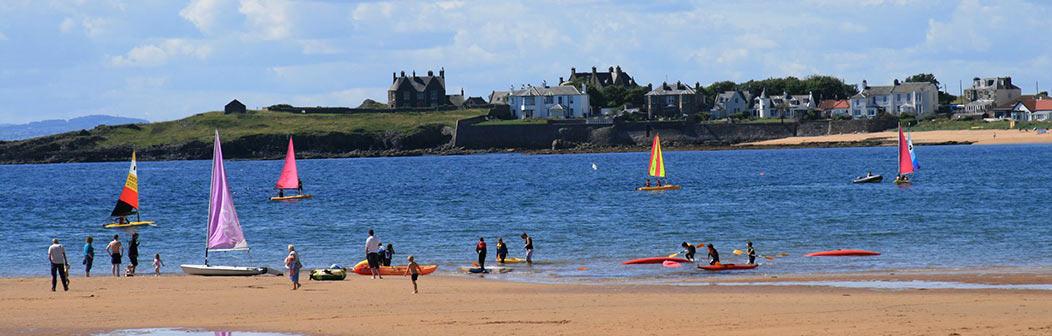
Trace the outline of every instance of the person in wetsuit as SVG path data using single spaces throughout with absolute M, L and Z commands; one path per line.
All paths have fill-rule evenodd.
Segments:
M 755 263 L 756 253 L 751 241 L 747 241 L 747 248 L 746 252 L 748 256 L 748 264 L 753 264 Z
M 709 264 L 711 265 L 715 265 L 720 264 L 718 251 L 714 248 L 713 244 L 709 243 L 708 245 L 707 243 L 708 252 L 708 256 L 710 260 Z
M 686 243 L 688 242 L 684 242 L 680 245 L 686 250 L 685 259 L 686 259 L 692 262 L 694 262 L 694 258 L 696 253 L 696 246 L 692 244 Z
M 487 253 L 487 247 L 483 237 L 480 237 L 478 242 L 476 245 L 476 252 L 478 255 L 478 261 L 479 267 L 482 273 L 486 273 L 484 265 Z

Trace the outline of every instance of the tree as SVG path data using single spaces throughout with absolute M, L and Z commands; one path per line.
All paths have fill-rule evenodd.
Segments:
M 906 77 L 905 82 L 928 82 L 939 86 L 940 84 L 933 74 L 929 73 L 922 73 Z

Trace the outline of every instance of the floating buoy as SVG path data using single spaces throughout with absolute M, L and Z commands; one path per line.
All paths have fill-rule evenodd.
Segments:
M 587 267 L 581 267 L 576 269 L 579 271 L 583 271 L 587 270 Z
M 761 176 L 765 175 L 765 172 L 761 172 L 760 174 Z

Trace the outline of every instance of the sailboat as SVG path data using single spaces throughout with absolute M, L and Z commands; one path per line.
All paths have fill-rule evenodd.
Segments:
M 245 276 L 261 274 L 267 272 L 266 268 L 256 267 L 218 266 L 210 265 L 208 259 L 208 252 L 249 251 L 232 199 L 232 195 L 228 187 L 218 131 L 216 131 L 215 137 L 209 207 L 204 265 L 179 265 L 184 272 L 191 275 L 220 276 Z
M 135 154 L 133 151 L 130 169 L 124 186 L 115 207 L 109 216 L 117 218 L 111 223 L 103 225 L 106 228 L 116 228 L 129 227 L 143 225 L 151 225 L 156 222 L 150 221 L 141 221 L 139 214 L 137 178 L 137 167 L 135 158 Z M 136 221 L 128 222 L 126 217 L 132 215 L 136 215 Z
M 898 175 L 894 181 L 896 185 L 912 183 L 909 179 L 907 174 L 912 173 L 918 168 L 913 151 L 913 146 L 910 138 L 908 138 L 904 135 L 900 124 L 898 128 L 899 133 L 898 156 Z
M 650 163 L 649 170 L 649 175 L 658 178 L 665 178 L 665 173 L 663 155 L 661 149 L 659 135 L 656 134 L 653 141 Z M 636 190 L 647 191 L 674 190 L 680 189 L 680 186 L 676 185 L 662 185 L 659 179 L 656 186 L 651 186 L 648 181 L 647 186 L 637 188 Z
M 269 197 L 270 200 L 275 201 L 301 199 L 308 199 L 313 197 L 309 194 L 302 194 L 302 186 L 298 176 L 292 137 L 289 137 L 289 141 L 287 153 L 281 174 L 274 188 L 279 190 L 279 195 L 276 197 Z M 288 196 L 284 196 L 284 189 L 300 190 L 300 194 Z

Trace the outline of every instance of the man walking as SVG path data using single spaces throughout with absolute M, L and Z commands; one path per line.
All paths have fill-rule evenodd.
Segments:
M 68 262 L 63 245 L 59 244 L 58 239 L 53 239 L 51 245 L 48 250 L 48 257 L 51 263 L 52 287 L 52 291 L 56 291 L 57 277 L 60 276 L 65 291 L 68 291 L 68 276 L 66 272 L 68 264 Z
M 526 251 L 526 261 L 528 265 L 532 265 L 532 258 L 534 247 L 532 237 L 529 237 L 526 232 L 522 232 L 521 238 L 525 240 L 524 247 Z
M 369 236 L 366 241 L 365 250 L 370 271 L 373 279 L 379 278 L 382 279 L 382 275 L 380 275 L 380 271 L 379 256 L 378 252 L 380 244 L 380 240 L 374 236 L 374 232 L 371 228 L 369 231 Z

